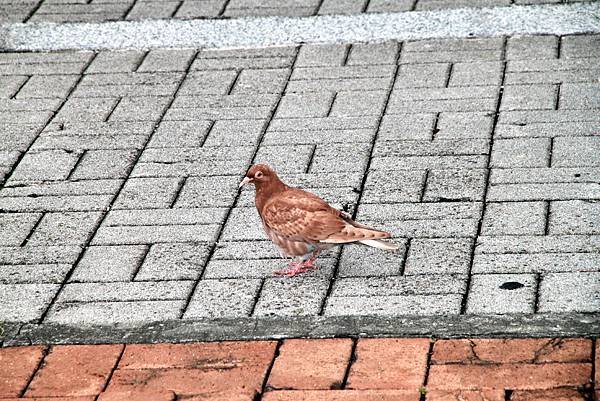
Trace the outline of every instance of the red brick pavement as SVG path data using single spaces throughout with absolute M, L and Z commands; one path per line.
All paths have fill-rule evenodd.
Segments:
M 598 345 L 592 339 L 469 339 L 432 341 L 428 339 L 332 339 L 302 340 L 293 339 L 281 341 L 258 341 L 182 344 L 33 346 L 0 349 L 0 400 L 73 401 L 260 401 L 576 401 L 592 401 L 600 395 L 593 387 L 600 377 L 595 366 L 600 362 Z

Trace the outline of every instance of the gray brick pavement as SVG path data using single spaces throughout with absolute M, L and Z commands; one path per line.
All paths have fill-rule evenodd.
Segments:
M 233 318 L 315 316 L 354 316 L 532 314 L 598 312 L 598 267 L 600 263 L 598 128 L 595 35 L 569 37 L 544 36 L 341 45 L 318 45 L 261 49 L 24 53 L 0 54 L 0 293 L 8 302 L 0 308 L 0 320 L 74 324 Z M 400 249 L 392 254 L 353 245 L 329 251 L 318 260 L 320 269 L 293 279 L 272 276 L 286 264 L 262 231 L 249 189 L 238 193 L 237 184 L 250 163 L 262 160 L 274 165 L 288 183 L 308 188 L 364 222 L 391 231 Z M 169 12 L 168 6 L 137 2 L 125 18 Z M 330 4 L 286 8 L 295 13 L 324 13 L 336 7 Z M 175 17 L 203 14 L 184 0 Z M 245 12 L 240 2 L 236 7 L 213 9 L 211 16 Z M 371 1 L 366 12 L 384 11 L 391 3 Z M 457 6 L 458 2 L 435 2 L 440 6 Z M 424 8 L 423 1 L 406 6 Z M 268 14 L 284 8 L 266 7 Z

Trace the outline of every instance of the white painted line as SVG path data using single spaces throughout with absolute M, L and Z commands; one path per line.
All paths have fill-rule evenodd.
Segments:
M 485 37 L 508 35 L 596 33 L 600 31 L 600 2 L 551 5 L 499 7 L 483 9 L 462 9 L 384 14 L 367 14 L 336 16 L 247 18 L 227 20 L 155 20 L 96 23 L 68 23 L 64 24 L 48 23 L 8 24 L 0 27 L 0 49 L 29 51 L 80 49 L 98 50 L 103 49 L 196 48 L 239 48 L 316 43 L 378 42 L 389 40 L 407 40 L 441 38 Z

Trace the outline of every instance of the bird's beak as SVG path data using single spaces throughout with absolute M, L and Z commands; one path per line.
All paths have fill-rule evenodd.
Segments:
M 238 188 L 240 188 L 246 184 L 247 184 L 253 181 L 253 178 L 248 177 L 244 177 L 244 178 L 240 183 Z

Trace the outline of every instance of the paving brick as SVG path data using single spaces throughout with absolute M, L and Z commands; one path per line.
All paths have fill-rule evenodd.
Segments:
M 591 344 L 588 339 L 578 338 L 535 338 L 527 338 L 525 339 L 467 339 L 439 340 L 435 342 L 431 360 L 433 365 L 445 364 L 482 365 L 522 363 L 539 364 L 543 368 L 545 363 L 564 363 L 587 362 L 591 361 Z
M 563 167 L 600 166 L 600 160 L 597 155 L 600 154 L 600 137 L 563 138 L 555 138 L 552 155 L 552 166 Z
M 142 210 L 116 210 L 109 213 L 104 222 L 104 226 L 146 226 L 164 226 L 172 224 L 176 225 L 209 224 L 218 222 L 224 219 L 226 210 L 222 208 L 197 208 L 193 209 L 164 209 Z
M 487 172 L 482 169 L 464 169 L 454 170 L 448 169 L 446 170 L 431 170 L 424 188 L 423 201 L 430 201 L 434 202 L 445 201 L 478 201 L 483 200 L 483 194 L 485 189 Z
M 554 109 L 556 102 L 556 86 L 548 84 L 538 84 L 536 85 L 508 85 L 504 87 L 502 102 L 499 109 L 503 111 L 512 110 L 529 110 Z
M 562 201 L 552 202 L 550 206 L 550 214 L 548 226 L 550 234 L 596 234 L 600 233 L 600 202 L 592 201 L 583 201 L 576 200 L 572 201 Z
M 73 98 L 68 99 L 52 121 L 56 123 L 60 123 L 88 121 L 99 122 L 105 121 L 110 115 L 118 101 L 118 99 L 114 97 L 80 98 L 71 97 Z
M 404 64 L 399 67 L 396 80 L 394 85 L 394 89 L 401 88 L 434 87 L 445 87 L 448 79 L 448 75 L 450 72 L 450 64 L 446 63 L 428 63 L 424 64 Z
M 44 366 L 36 374 L 25 394 L 26 397 L 50 396 L 72 396 L 95 395 L 102 390 L 124 346 L 120 345 L 79 345 L 63 346 L 59 345 L 51 348 L 49 353 L 44 360 Z
M 457 294 L 464 293 L 466 286 L 465 275 L 431 274 L 423 274 L 421 275 L 414 275 L 379 277 L 364 277 L 340 278 L 334 283 L 330 297 L 364 297 L 381 296 L 414 295 Z
M 293 61 L 293 57 L 288 56 L 274 57 L 263 56 L 249 57 L 245 57 L 242 55 L 238 57 L 234 57 L 210 58 L 204 57 L 203 53 L 200 53 L 196 60 L 192 63 L 191 70 L 221 70 L 244 69 L 272 69 L 291 68 Z
M 567 312 L 598 312 L 600 309 L 600 287 L 599 283 L 600 276 L 600 272 L 596 271 L 594 272 L 552 273 L 543 276 L 540 285 L 539 311 L 543 313 L 546 312 L 554 313 Z
M 275 145 L 296 144 L 324 144 L 333 143 L 356 142 L 371 142 L 375 135 L 374 129 L 355 129 L 353 130 L 339 130 L 307 131 L 294 131 L 285 133 L 274 131 L 267 132 L 262 139 L 262 143 Z
M 302 389 L 315 390 L 319 389 L 326 390 L 341 387 L 343 382 L 346 369 L 351 357 L 352 345 L 352 339 L 333 339 L 313 340 L 291 339 L 285 341 L 279 350 L 279 354 L 275 361 L 269 376 L 267 386 L 274 390 L 278 389 L 295 390 Z
M 503 401 L 505 398 L 505 391 L 502 389 L 484 389 L 480 390 L 427 390 L 427 399 L 435 401 L 455 401 L 459 400 L 466 401 L 477 401 L 481 400 L 490 401 Z
M 302 118 L 280 119 L 273 119 L 269 125 L 269 131 L 285 132 L 290 131 L 322 130 L 335 129 L 362 129 L 377 128 L 377 118 L 373 116 L 369 116 L 365 117 L 338 117 L 316 118 Z
M 144 401 L 150 399 L 154 401 L 174 401 L 176 398 L 176 394 L 169 390 L 159 391 L 161 390 L 149 391 L 141 391 L 137 389 L 132 390 L 116 391 L 105 391 L 99 394 L 96 401 L 118 401 L 126 399 L 130 401 Z M 147 3 L 151 5 L 155 3 Z M 142 2 L 137 4 L 143 4 Z M 67 400 L 71 401 L 75 400 Z
M 0 150 L 19 151 L 25 151 L 34 140 L 43 127 L 46 122 L 46 118 L 43 122 L 35 124 L 27 124 L 23 121 L 19 121 L 19 124 L 11 124 L 0 121 Z
M 411 401 L 415 400 L 415 392 L 411 390 L 325 390 L 288 390 L 284 391 L 273 391 L 265 393 L 262 399 L 265 401 Z
M 535 313 L 534 308 L 536 285 L 535 276 L 530 274 L 503 274 L 497 275 L 474 275 L 471 280 L 470 290 L 467 300 L 467 313 L 474 314 L 498 314 L 521 313 Z
M 140 209 L 169 208 L 175 199 L 180 188 L 183 183 L 183 179 L 179 178 L 132 178 L 126 182 L 116 201 L 113 205 L 113 209 Z
M 124 72 L 130 72 L 135 71 L 141 62 L 145 52 L 130 50 L 122 50 L 120 51 L 102 51 L 98 53 L 85 72 L 90 73 L 101 73 Z
M 0 265 L 0 283 L 5 284 L 61 284 L 64 280 L 72 266 L 69 264 L 34 264 L 24 265 L 15 264 L 11 265 Z
M 498 37 L 494 38 L 478 38 L 456 39 L 436 39 L 412 41 L 404 42 L 403 51 L 409 52 L 425 52 L 456 51 L 498 50 L 500 50 L 503 46 L 504 38 Z
M 301 46 L 295 63 L 295 67 L 312 66 L 343 65 L 348 49 L 347 45 L 336 44 L 326 45 L 309 44 Z
M 383 64 L 396 64 L 399 47 L 398 42 L 385 42 L 383 43 L 376 43 L 352 44 L 348 57 L 346 61 L 346 65 L 360 65 Z M 371 0 L 369 3 L 369 8 L 373 7 L 376 0 Z
M 14 397 L 18 397 L 25 388 L 38 365 L 42 360 L 46 347 L 42 346 L 27 346 L 25 347 L 18 347 L 4 348 L 0 350 L 0 360 L 2 363 L 0 366 L 0 383 L 2 383 L 2 387 L 0 394 L 3 398 Z
M 28 244 L 37 246 L 42 245 L 84 245 L 91 236 L 102 218 L 101 213 L 97 212 L 66 212 L 62 213 L 46 213 L 30 238 Z
M 414 0 L 371 0 L 368 5 L 367 12 L 400 12 L 411 11 L 414 4 Z
M 488 141 L 484 139 L 458 139 L 456 140 L 416 141 L 381 141 L 376 143 L 373 153 L 374 156 L 394 157 L 395 156 L 444 156 L 467 155 L 480 155 L 487 154 L 489 146 Z
M 232 89 L 232 93 L 236 94 L 247 93 L 281 93 L 285 86 L 290 72 L 289 69 L 243 69 L 239 74 L 236 82 Z
M 333 94 L 322 92 L 324 93 L 285 94 L 282 98 L 277 109 L 276 116 L 278 118 L 301 117 L 326 117 L 329 113 L 333 99 Z
M 561 48 L 561 58 L 594 57 L 599 55 L 598 47 L 597 47 L 600 40 L 600 35 L 571 35 L 562 37 Z
M 518 401 L 531 401 L 543 399 L 549 399 L 557 401 L 567 401 L 572 400 L 579 401 L 579 400 L 583 401 L 585 396 L 577 389 L 573 388 L 556 388 L 558 389 L 538 390 L 521 390 L 513 392 L 511 396 L 511 400 Z
M 547 236 L 522 236 L 518 237 L 510 236 L 491 237 L 487 236 L 480 236 L 478 239 L 478 245 L 476 249 L 476 253 L 494 254 L 495 253 L 534 253 L 587 252 L 600 252 L 600 236 L 591 235 L 587 236 L 571 235 L 549 235 Z
M 448 62 L 467 62 L 490 61 L 502 60 L 502 50 L 499 48 L 464 50 L 457 49 L 453 50 L 449 48 L 437 51 L 415 51 L 408 46 L 405 46 L 401 54 L 400 61 L 401 64 L 412 63 L 428 63 L 433 62 L 437 63 Z M 422 49 L 426 49 L 425 45 Z M 411 42 L 414 43 L 421 43 L 419 42 Z
M 192 289 L 194 281 L 163 281 L 161 282 L 147 282 L 93 283 L 74 283 L 66 284 L 61 291 L 57 299 L 57 304 L 77 302 L 96 302 L 129 301 L 164 300 L 177 300 L 186 299 Z
M 424 10 L 430 10 L 449 9 L 471 7 L 478 8 L 502 6 L 507 6 L 511 4 L 509 0 L 473 0 L 475 1 L 467 0 L 419 0 L 415 9 L 419 11 Z
M 435 220 L 443 218 L 464 219 L 478 219 L 481 211 L 481 203 L 451 202 L 449 203 L 432 203 L 410 204 L 385 204 L 371 205 L 367 204 L 361 205 L 358 215 L 358 219 L 379 221 L 394 220 Z
M 73 263 L 78 257 L 81 250 L 78 246 L 37 246 L 35 247 L 0 247 L 0 264 L 16 265 L 23 264 L 41 264 L 64 263 Z
M 562 386 L 576 386 L 585 383 L 588 379 L 591 368 L 590 364 L 569 363 L 551 364 L 518 364 L 506 366 L 498 365 L 431 365 L 427 389 L 444 389 L 451 390 L 466 389 L 505 388 L 509 386 L 513 389 L 544 389 Z
M 201 369 L 205 370 L 222 368 L 226 366 L 237 370 L 243 368 L 252 368 L 257 365 L 266 368 L 270 365 L 275 353 L 276 341 L 224 341 L 222 342 L 203 342 L 187 344 L 137 344 L 127 345 L 118 366 L 118 370 L 163 369 L 173 368 L 192 369 Z
M 59 180 L 66 179 L 77 162 L 79 155 L 73 152 L 67 152 L 63 150 L 51 150 L 53 151 L 31 152 L 27 153 L 16 167 L 11 176 L 11 180 L 22 181 L 36 181 Z
M 379 129 L 379 133 L 378 137 L 382 140 L 431 140 L 435 119 L 435 114 L 398 114 L 400 115 L 385 114 L 382 119 Z
M 217 280 L 200 280 L 191 299 L 183 318 L 187 319 L 212 318 L 250 316 L 253 306 L 260 287 L 260 280 L 256 279 L 219 279 Z
M 71 282 L 101 282 L 130 281 L 133 277 L 147 252 L 146 246 L 92 246 L 87 248 L 82 258 L 77 265 L 70 279 Z
M 154 244 L 150 249 L 144 261 L 135 278 L 138 280 L 182 280 L 197 279 L 200 275 L 208 257 L 209 253 L 209 247 L 205 244 Z
M 457 86 L 485 85 L 498 85 L 501 83 L 503 68 L 503 64 L 500 62 L 472 62 L 470 63 L 457 63 L 452 66 L 452 72 L 448 84 L 450 87 Z
M 410 244 L 405 267 L 405 274 L 409 275 L 418 274 L 437 274 L 460 273 L 465 274 L 468 270 L 473 244 L 471 240 L 467 239 L 413 239 Z
M 491 201 L 518 201 L 541 200 L 567 200 L 576 198 L 583 199 L 600 199 L 600 191 L 597 185 L 590 183 L 527 183 L 525 184 L 493 184 L 489 187 L 487 199 Z
M 325 311 L 325 316 L 345 316 L 349 315 L 366 316 L 364 315 L 383 317 L 414 315 L 452 315 L 460 313 L 461 302 L 463 296 L 460 294 L 445 294 L 439 295 L 401 295 L 389 296 L 355 297 L 332 297 L 328 298 Z
M 273 259 L 281 257 L 279 251 L 273 243 L 269 240 L 262 241 L 221 241 L 217 243 L 213 255 L 213 260 L 234 260 L 269 259 Z
M 102 302 L 82 303 L 77 302 L 73 303 L 56 304 L 51 308 L 46 317 L 45 321 L 49 323 L 53 323 L 73 325 L 90 324 L 97 324 L 102 325 L 118 323 L 136 324 L 178 319 L 185 304 L 185 300 L 169 300 L 165 301 Z
M 184 1 L 176 13 L 174 17 L 186 19 L 191 18 L 214 17 L 218 17 L 225 5 L 225 0 L 209 0 L 200 2 L 194 1 Z
M 165 1 L 161 2 L 136 2 L 126 15 L 126 20 L 140 20 L 152 18 L 169 19 L 177 9 L 180 3 L 173 1 Z
M 212 70 L 210 71 L 191 71 L 187 74 L 177 94 L 183 95 L 202 94 L 216 94 L 223 95 L 227 93 L 239 73 L 233 70 Z
M 212 260 L 208 263 L 203 278 L 210 279 L 237 278 L 265 278 L 272 277 L 274 272 L 285 268 L 289 262 L 289 259 L 264 259 L 248 258 L 245 260 L 242 258 L 231 260 Z M 329 258 L 321 257 L 317 262 L 318 269 L 305 274 L 302 276 L 311 279 L 327 279 L 331 277 L 334 269 L 335 260 Z
M 314 155 L 312 162 L 310 166 L 309 172 L 319 173 L 332 172 L 348 172 L 365 171 L 371 144 L 365 143 L 339 143 L 326 146 L 317 146 Z M 347 156 L 352 154 L 354 159 L 351 159 Z
M 345 246 L 339 263 L 337 275 L 341 277 L 368 276 L 386 276 L 399 274 L 403 263 L 405 243 L 404 239 L 396 239 L 392 242 L 400 246 L 400 250 L 393 252 L 382 252 L 374 248 L 359 246 Z
M 394 90 L 390 97 L 387 109 L 389 113 L 413 113 L 449 111 L 450 112 L 483 111 L 495 111 L 498 88 L 494 86 L 472 86 L 470 87 L 434 88 L 408 88 L 400 90 Z
M 289 81 L 285 91 L 288 93 L 303 92 L 312 92 L 329 91 L 333 92 L 338 91 L 367 91 L 388 90 L 391 82 L 391 74 L 389 77 L 381 78 L 377 77 L 363 78 L 339 78 L 329 79 L 295 80 Z
M 595 109 L 600 108 L 600 86 L 596 83 L 576 84 L 578 83 L 566 83 L 561 86 L 560 100 L 559 98 L 559 109 Z
M 0 77 L 0 98 L 8 99 L 14 96 L 30 78 L 26 76 L 14 75 L 9 75 Z
M 79 79 L 79 75 L 53 75 L 49 76 L 33 75 L 19 91 L 16 97 L 17 99 L 34 98 L 66 98 Z
M 425 172 L 421 170 L 402 170 L 391 173 L 387 171 L 377 170 L 369 172 L 366 180 L 361 201 L 363 203 L 374 203 L 413 202 L 419 201 L 424 183 L 425 176 Z
M 379 116 L 382 114 L 387 96 L 387 93 L 383 91 L 367 91 L 363 92 L 338 92 L 330 111 L 329 115 L 334 116 L 353 116 L 374 115 Z
M 97 195 L 91 196 L 87 195 L 75 196 L 50 196 L 36 197 L 35 195 L 30 197 L 6 197 L 0 196 L 0 209 L 9 211 L 22 212 L 66 212 L 101 211 L 107 209 L 113 196 L 111 195 Z
M 162 116 L 167 106 L 171 100 L 169 96 L 158 96 L 154 97 L 146 96 L 141 97 L 130 97 L 122 98 L 110 116 L 110 121 L 153 121 L 158 122 Z
M 242 146 L 257 143 L 263 131 L 265 124 L 265 120 L 221 120 L 215 122 L 205 143 L 205 146 L 223 146 L 227 145 L 236 146 Z
M 134 163 L 138 152 L 133 150 L 93 150 L 85 153 L 82 157 L 77 167 L 71 175 L 71 178 L 76 180 L 87 179 L 93 179 L 126 178 Z
M 38 213 L 18 213 L 16 214 L 0 214 L 0 246 L 20 246 L 22 242 L 26 239 L 32 229 L 42 216 Z
M 537 35 L 533 36 L 514 36 L 507 39 L 506 59 L 510 60 L 521 59 L 543 58 L 552 59 L 557 56 L 558 46 L 558 37 L 549 35 Z
M 318 14 L 321 15 L 333 14 L 338 15 L 349 15 L 362 13 L 363 8 L 365 7 L 367 2 L 364 0 L 344 0 L 340 1 L 330 0 L 324 0 L 319 8 Z
M 429 341 L 425 339 L 359 339 L 356 348 L 356 359 L 349 372 L 347 388 L 352 389 L 402 389 L 416 391 L 423 382 L 427 362 L 427 354 L 429 350 Z
M 0 287 L 0 295 L 3 300 L 3 306 L 0 310 L 0 320 L 7 322 L 15 321 L 16 322 L 25 322 L 34 321 L 40 319 L 46 308 L 60 288 L 60 285 L 54 284 L 2 284 Z
M 291 279 L 272 278 L 266 279 L 261 291 L 254 310 L 254 316 L 293 316 L 314 315 L 319 313 L 322 304 L 326 296 L 327 290 L 329 286 L 329 280 L 325 279 L 306 276 Z
M 513 202 L 491 203 L 487 204 L 481 230 L 483 235 L 533 235 L 537 234 L 542 235 L 545 233 L 546 213 L 546 203 L 537 201 L 539 202 Z
M 550 149 L 550 141 L 546 138 L 515 138 L 511 139 L 496 140 L 493 145 L 490 164 L 493 167 L 507 168 L 508 167 L 545 167 L 549 165 Z
M 92 241 L 93 245 L 143 244 L 164 243 L 173 243 L 197 241 L 211 242 L 215 240 L 220 226 L 215 224 L 193 225 L 174 225 L 159 225 L 115 226 L 103 226 L 98 229 Z
M 171 147 L 199 147 L 203 144 L 210 129 L 213 124 L 209 121 L 166 121 L 161 123 L 159 127 L 152 136 L 152 138 L 148 144 L 150 148 L 154 147 L 158 148 Z
M 560 272 L 572 272 L 596 270 L 600 259 L 600 254 L 596 253 L 574 253 L 562 251 L 556 251 L 562 253 L 551 253 L 517 254 L 510 253 L 504 254 L 476 254 L 473 263 L 473 273 L 537 273 Z
M 248 391 L 255 394 L 260 388 L 268 367 L 274 355 L 275 342 L 246 343 L 232 342 L 230 343 L 202 343 L 190 345 L 169 344 L 155 345 L 136 345 L 127 347 L 120 364 L 120 368 L 115 371 L 107 391 L 125 391 L 129 390 L 148 391 L 164 390 L 165 386 L 178 394 L 199 394 L 217 397 L 221 393 L 234 391 L 241 393 Z

